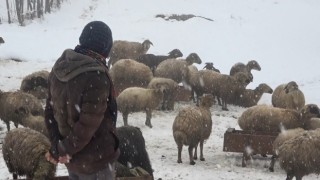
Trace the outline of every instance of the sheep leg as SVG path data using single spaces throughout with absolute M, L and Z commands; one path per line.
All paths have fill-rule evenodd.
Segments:
M 10 131 L 10 123 L 8 122 L 6 122 L 7 131 Z
M 196 100 L 194 94 L 195 93 L 193 89 L 191 89 L 191 97 L 193 101 L 193 103 L 196 103 Z
M 123 118 L 124 126 L 128 126 L 128 113 L 123 113 L 122 116 L 123 114 Z
M 191 145 L 190 144 L 188 148 L 190 163 L 190 165 L 194 165 L 195 163 L 193 159 L 193 148 L 195 148 Z
M 197 150 L 198 144 L 196 144 L 193 158 L 195 160 L 197 160 Z
M 293 174 L 289 173 L 287 173 L 287 177 L 286 180 L 292 180 L 294 176 Z M 297 176 L 296 179 L 297 180 L 298 180 Z
M 16 122 L 14 122 L 14 125 L 17 129 L 18 127 L 18 123 Z
M 227 107 L 227 103 L 226 100 L 222 100 L 222 110 L 229 111 Z
M 182 149 L 183 145 L 179 143 L 178 146 L 178 160 L 177 161 L 178 163 L 182 163 L 181 156 Z
M 204 140 L 201 140 L 200 143 L 200 159 L 201 161 L 205 161 L 205 159 L 203 155 L 203 148 Z
M 274 166 L 277 156 L 275 155 L 273 155 L 271 159 L 271 161 L 269 169 L 270 172 L 274 172 Z
M 18 177 L 16 173 L 13 173 L 13 179 L 17 179 Z
M 151 119 L 152 115 L 152 111 L 149 109 L 147 109 L 146 112 L 146 120 L 145 125 L 146 125 L 151 128 L 152 128 Z

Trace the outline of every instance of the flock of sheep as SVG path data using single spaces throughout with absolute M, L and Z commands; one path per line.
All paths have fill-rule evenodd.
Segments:
M 197 53 L 191 53 L 185 58 L 180 50 L 174 49 L 166 55 L 146 54 L 152 44 L 151 40 L 145 40 L 144 42 L 114 41 L 108 64 L 110 68 L 109 72 L 114 84 L 117 95 L 118 110 L 123 116 L 124 126 L 118 128 L 120 140 L 120 149 L 122 153 L 118 161 L 125 166 L 129 162 L 145 169 L 153 176 L 150 160 L 146 151 L 144 139 L 139 128 L 128 126 L 129 113 L 146 111 L 146 118 L 145 125 L 151 128 L 152 111 L 157 110 L 174 110 L 178 89 L 180 84 L 190 91 L 190 95 L 195 103 L 179 111 L 172 125 L 173 137 L 178 149 L 178 163 L 182 163 L 181 155 L 183 145 L 188 146 L 189 160 L 191 165 L 195 164 L 194 159 L 198 159 L 197 148 L 200 143 L 200 160 L 204 161 L 203 150 L 204 141 L 209 138 L 212 131 L 212 116 L 209 108 L 217 101 L 223 110 L 228 110 L 227 105 L 232 104 L 248 108 L 238 119 L 239 126 L 242 130 L 281 132 L 274 143 L 274 155 L 269 171 L 273 171 L 274 160 L 278 158 L 281 166 L 287 173 L 287 179 L 295 178 L 300 179 L 305 175 L 312 173 L 320 173 L 318 166 L 319 161 L 320 148 L 317 144 L 320 138 L 320 119 L 320 111 L 318 106 L 314 104 L 305 104 L 304 95 L 294 81 L 279 85 L 275 90 L 263 82 L 256 89 L 246 89 L 247 85 L 254 80 L 251 70 L 261 71 L 259 63 L 253 59 L 246 64 L 238 63 L 231 67 L 230 74 L 223 74 L 210 63 L 206 63 L 204 69 L 198 70 L 194 63 L 201 64 L 202 60 Z M 49 147 L 47 138 L 48 134 L 44 124 L 43 101 L 47 95 L 47 77 L 49 72 L 40 71 L 23 78 L 19 92 L 0 92 L 0 118 L 6 123 L 8 132 L 3 143 L 3 155 L 9 170 L 15 175 L 26 175 L 30 178 L 39 179 L 43 178 L 47 179 L 53 177 L 56 167 L 49 164 L 44 158 L 44 154 Z M 262 105 L 257 104 L 264 93 L 272 94 L 272 106 Z M 20 124 L 27 128 L 17 128 L 10 131 L 10 120 L 16 127 Z M 138 147 L 140 157 L 130 151 L 137 151 L 131 147 Z M 22 142 L 18 142 L 17 139 L 26 139 Z

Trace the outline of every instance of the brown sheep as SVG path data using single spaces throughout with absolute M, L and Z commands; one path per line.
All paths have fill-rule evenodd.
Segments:
M 204 140 L 208 139 L 211 133 L 212 129 L 212 119 L 211 115 L 210 108 L 213 104 L 213 96 L 208 95 L 203 97 L 202 96 L 200 107 L 188 107 L 180 110 L 173 123 L 173 136 L 176 143 L 178 147 L 178 158 L 177 162 L 182 163 L 181 157 L 181 153 L 183 145 L 189 146 L 188 149 L 190 162 L 190 166 L 195 164 L 194 159 L 197 159 L 197 147 L 200 142 L 200 160 L 203 161 L 205 160 L 203 156 L 203 146 Z M 193 156 L 193 150 L 195 147 L 195 152 Z
M 137 59 L 140 55 L 145 54 L 149 49 L 151 45 L 153 45 L 151 41 L 149 40 L 145 40 L 143 43 L 135 42 L 120 40 L 115 40 L 113 43 L 112 50 L 111 48 L 110 54 L 110 58 L 108 62 L 108 67 L 111 67 L 111 65 L 115 64 L 118 60 L 123 59 Z
M 23 79 L 21 83 L 20 90 L 24 92 L 29 93 L 33 95 L 39 99 L 45 99 L 47 98 L 48 90 L 48 80 L 49 72 L 45 70 L 41 70 L 43 71 L 39 71 L 32 73 L 24 78 Z
M 239 63 L 241 62 L 234 64 L 236 65 L 233 65 L 230 71 L 230 75 L 233 76 L 237 73 L 240 72 L 246 73 L 249 77 L 250 78 L 250 82 L 254 81 L 253 80 L 253 76 L 251 72 L 252 69 L 259 71 L 261 70 L 261 68 L 258 62 L 254 60 L 250 60 L 252 61 L 249 61 L 246 65 L 242 63 Z

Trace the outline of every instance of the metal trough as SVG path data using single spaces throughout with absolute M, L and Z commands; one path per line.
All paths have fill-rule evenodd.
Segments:
M 254 131 L 248 131 L 236 130 L 233 128 L 228 128 L 224 135 L 224 138 L 223 151 L 228 152 L 238 152 L 243 153 L 242 162 L 242 167 L 246 167 L 246 161 L 250 159 L 250 157 L 254 154 L 269 155 L 273 155 L 273 149 L 272 145 L 275 139 L 278 135 L 278 132 L 274 132 Z

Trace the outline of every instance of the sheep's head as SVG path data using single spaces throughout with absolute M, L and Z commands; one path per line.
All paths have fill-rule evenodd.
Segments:
M 320 117 L 320 111 L 319 107 L 315 104 L 308 104 L 304 106 L 300 111 L 300 115 L 302 118 L 302 120 L 307 121 L 312 119 L 310 118 L 319 117 Z
M 201 64 L 202 62 L 199 56 L 195 53 L 192 53 L 188 55 L 186 59 L 187 63 L 190 65 L 194 63 Z
M 146 53 L 148 51 L 151 45 L 153 45 L 153 43 L 149 40 L 145 40 L 142 44 L 143 49 Z
M 213 70 L 214 71 L 220 73 L 220 70 L 219 70 L 215 68 L 213 63 L 211 62 L 207 62 L 204 64 L 206 64 L 203 69 Z
M 256 89 L 261 92 L 266 93 L 272 94 L 273 93 L 273 89 L 271 87 L 264 83 L 263 83 L 259 84 L 259 85 Z
M 211 107 L 214 103 L 215 99 L 214 101 L 214 96 L 210 94 L 207 94 L 203 96 L 200 101 L 200 106 L 203 107 Z
M 293 91 L 295 91 L 299 89 L 299 88 L 298 84 L 294 81 L 292 81 L 288 83 L 287 84 L 284 88 L 284 89 L 287 94 Z
M 261 68 L 258 62 L 254 60 L 252 60 L 248 62 L 247 65 L 247 66 L 249 69 L 250 70 L 254 69 L 255 70 L 260 71 L 261 69 Z
M 174 49 L 168 53 L 170 58 L 175 58 L 182 57 L 183 56 L 182 52 L 178 49 Z

